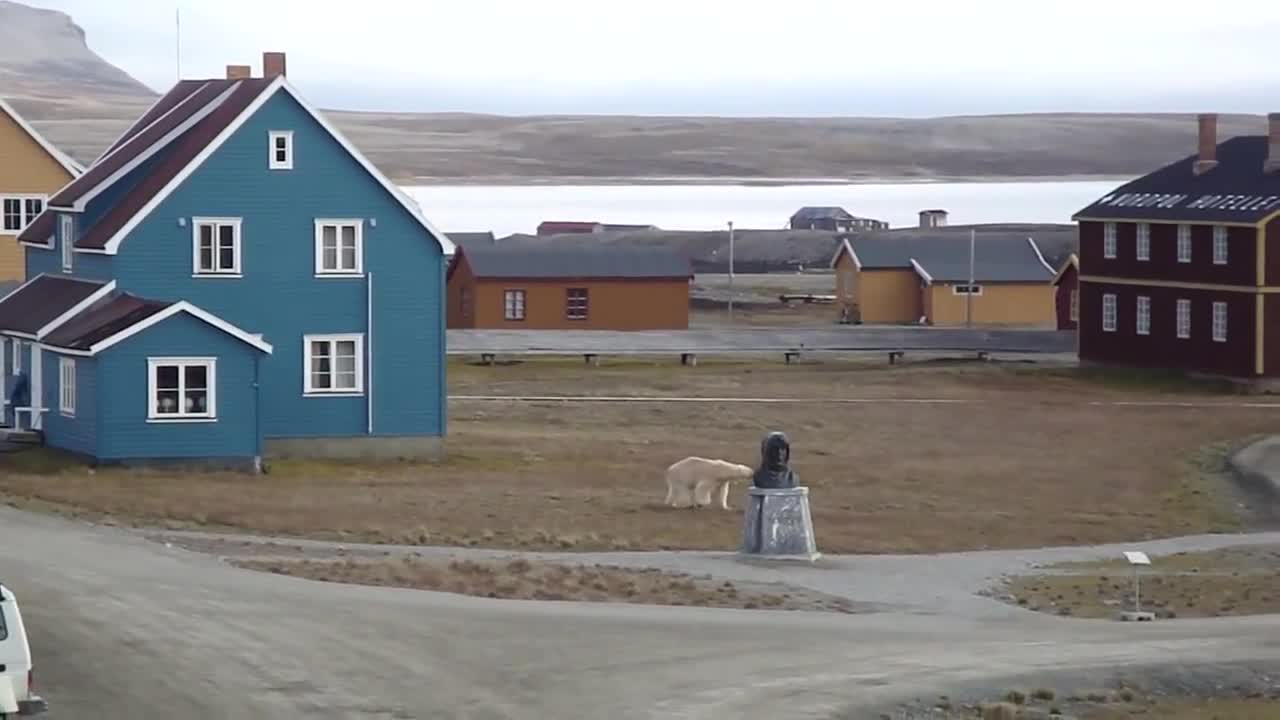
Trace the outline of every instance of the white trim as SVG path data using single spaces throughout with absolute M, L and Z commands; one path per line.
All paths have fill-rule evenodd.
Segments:
M 1226 342 L 1228 338 L 1229 326 L 1228 320 L 1229 306 L 1225 301 L 1213 301 L 1211 307 L 1211 337 L 1214 342 Z M 1219 327 L 1218 322 L 1218 309 L 1222 308 L 1222 317 L 1221 335 L 1218 334 Z
M 1178 223 L 1176 227 L 1175 254 L 1177 263 L 1184 264 L 1191 263 L 1193 259 L 1192 225 L 1188 223 Z M 1184 238 L 1187 252 L 1184 259 L 1182 252 Z
M 197 421 L 210 422 L 217 420 L 216 390 L 217 386 L 216 357 L 148 357 L 147 422 Z M 160 414 L 155 407 L 158 392 L 157 383 L 157 367 L 170 365 L 178 366 L 178 393 L 179 411 L 171 414 Z M 188 413 L 182 408 L 183 396 L 185 392 L 185 367 L 202 366 L 206 368 L 206 411 L 202 413 Z
M 1175 335 L 1177 339 L 1189 339 L 1191 336 L 1192 324 L 1192 304 L 1190 299 L 1182 298 L 1177 298 L 1175 304 Z M 1182 328 L 1183 308 L 1186 308 L 1186 333 L 1183 335 Z
M 1076 267 L 1078 273 L 1078 266 L 1079 260 L 1076 253 L 1071 253 L 1056 272 L 1051 281 L 1052 286 L 1059 284 L 1066 271 L 1071 267 Z
M 207 81 L 201 83 L 164 113 L 155 118 L 144 127 L 139 128 L 139 123 L 166 98 L 169 93 L 162 94 L 122 133 L 116 137 L 89 166 L 95 165 L 127 144 L 127 138 L 132 140 L 132 136 L 140 135 L 165 117 L 192 95 L 204 89 L 208 85 Z
M 80 193 L 69 209 L 79 212 L 85 211 L 87 205 L 99 195 L 183 135 L 217 109 L 239 87 L 239 83 L 234 83 L 221 93 L 210 100 L 193 114 L 142 151 L 133 156 L 121 167 L 86 191 Z M 144 133 L 139 133 L 113 152 L 112 156 L 140 139 Z M 194 98 L 194 94 L 182 101 L 162 117 L 166 117 L 184 106 Z
M 28 372 L 32 413 L 31 418 L 31 427 L 35 430 L 43 430 L 43 413 L 47 410 L 43 406 L 43 369 L 42 348 L 39 343 L 31 343 L 31 355 L 30 360 L 31 366 Z
M 16 238 L 26 231 L 43 213 L 48 207 L 48 195 L 39 193 L 0 193 L 0 234 Z M 16 201 L 20 204 L 18 214 L 20 225 L 15 229 L 7 229 L 4 225 L 4 202 L 11 200 Z M 29 200 L 39 200 L 41 204 L 41 211 L 28 219 L 27 204 Z
M 1103 332 L 1116 332 L 1118 327 L 1118 299 L 1116 294 L 1112 293 L 1104 293 L 1102 296 L 1102 319 L 1101 324 Z M 1110 301 L 1111 313 L 1111 324 L 1108 328 L 1107 318 L 1108 320 L 1108 301 Z
M 307 334 L 303 336 L 303 397 L 329 397 L 335 395 L 360 396 L 365 394 L 364 359 L 365 333 L 344 333 L 340 334 Z M 355 387 L 329 388 L 317 388 L 312 386 L 312 363 L 311 346 L 312 342 L 326 342 L 330 344 L 331 354 L 331 363 L 336 357 L 336 345 L 340 342 L 354 342 L 354 373 Z M 330 375 L 336 379 L 337 371 L 335 362 L 330 369 Z
M 242 217 L 216 217 L 196 216 L 191 218 L 192 246 L 192 267 L 193 277 L 203 278 L 208 277 L 242 277 L 241 257 L 242 237 Z M 228 269 L 217 269 L 221 255 L 219 229 L 224 226 L 233 227 L 233 266 Z M 200 268 L 200 229 L 205 226 L 212 226 L 214 230 L 212 237 L 212 257 L 214 269 L 207 270 Z
M 1037 244 L 1032 237 L 1028 236 L 1026 239 L 1041 265 L 1050 273 L 1054 273 L 1055 269 L 1049 264 L 1041 252 Z
M 1118 254 L 1118 223 L 1111 221 L 1103 223 L 1103 259 L 1116 259 Z
M 61 259 L 61 268 L 64 273 L 72 273 L 74 262 L 73 258 L 75 238 L 75 215 L 68 213 L 62 213 L 57 216 L 56 234 L 61 238 L 59 244 Z
M 1229 246 L 1229 228 L 1224 225 L 1214 225 L 1212 233 L 1212 245 L 1211 250 L 1212 264 L 1217 265 L 1227 265 L 1230 259 Z M 1219 242 L 1220 238 L 1223 252 L 1220 260 L 1218 254 Z
M 116 280 L 111 280 L 100 287 L 88 296 L 37 330 L 34 338 L 41 340 L 55 329 L 98 302 L 116 289 Z
M 117 231 L 106 243 L 102 252 L 115 255 L 125 238 L 179 186 L 232 136 L 279 90 L 283 89 L 305 110 L 407 210 L 414 219 L 435 238 L 443 254 L 448 255 L 453 254 L 454 246 L 448 237 L 425 218 L 414 200 L 397 187 L 370 162 L 312 106 L 303 99 L 286 80 L 284 76 L 279 76 L 269 85 L 182 170 L 178 173 Z
M 74 418 L 76 413 L 77 396 L 76 363 L 74 359 L 69 357 L 59 357 L 59 413 L 64 416 Z
M 842 251 L 847 252 L 854 264 L 856 269 L 860 271 L 862 267 L 860 260 L 854 251 L 848 238 L 844 238 L 838 246 L 828 266 L 834 269 Z
M 915 258 L 911 258 L 909 262 L 912 267 L 915 271 L 924 281 L 926 285 L 932 285 L 934 281 L 932 277 L 925 269 Z
M 373 304 L 373 273 L 369 272 L 366 278 L 366 337 L 365 348 L 366 358 L 365 367 L 368 374 L 365 385 L 367 424 L 366 430 L 368 435 L 373 435 L 374 429 L 373 364 L 373 321 L 374 317 Z
M 41 134 L 37 131 L 10 105 L 4 99 L 0 97 L 0 110 L 6 114 L 48 154 L 71 175 L 75 177 L 83 173 L 85 169 L 82 165 L 60 150 Z
M 294 170 L 294 134 L 292 130 L 270 130 L 268 134 L 268 170 Z M 285 151 L 286 159 L 282 161 L 277 160 L 276 155 L 277 149 L 276 144 L 279 139 L 285 139 Z
M 22 344 L 22 340 L 14 337 L 12 349 L 12 359 L 11 366 L 12 374 L 16 376 L 19 373 L 23 372 Z
M 254 335 L 247 332 L 185 301 L 179 301 L 163 310 L 97 343 L 88 349 L 91 354 L 95 355 L 181 312 L 185 312 L 230 335 L 268 354 L 273 352 L 272 346 Z
M 316 277 L 363 277 L 363 234 L 364 220 L 356 218 L 315 218 L 314 223 L 314 265 Z M 341 266 L 341 228 L 348 227 L 355 227 L 355 268 L 344 268 L 340 267 L 330 270 L 323 268 L 323 229 L 329 226 L 335 227 L 336 255 L 335 259 Z

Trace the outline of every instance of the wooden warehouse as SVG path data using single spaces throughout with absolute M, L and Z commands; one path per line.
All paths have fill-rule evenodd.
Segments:
M 1051 326 L 1055 325 L 1054 288 L 1049 284 L 1054 274 L 1033 238 L 1015 234 L 979 235 L 974 243 L 973 284 L 969 284 L 969 239 L 947 234 L 904 237 L 885 235 L 844 238 L 830 262 L 836 273 L 836 296 L 842 322 L 881 324 L 923 323 L 942 326 L 973 324 L 997 326 Z
M 475 245 L 458 247 L 447 274 L 448 327 L 459 329 L 576 329 L 627 330 L 688 329 L 691 265 L 685 255 L 663 249 L 596 247 L 564 249 L 538 249 Z

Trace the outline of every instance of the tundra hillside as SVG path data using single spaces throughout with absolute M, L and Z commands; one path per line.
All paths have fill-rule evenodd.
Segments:
M 1194 126 L 1188 116 L 1168 114 L 1051 114 L 918 118 L 754 118 L 590 116 L 498 116 L 449 112 L 415 113 L 328 111 L 337 124 L 388 176 L 405 183 L 529 183 L 573 180 L 595 184 L 678 177 L 713 182 L 745 182 L 784 178 L 881 179 L 978 179 L 1083 176 L 1128 176 L 1161 164 L 1195 147 Z M 83 163 L 92 159 L 157 97 L 154 92 L 89 49 L 84 31 L 65 14 L 0 0 L 0 91 L 50 139 Z M 1224 136 L 1255 131 L 1262 121 L 1255 116 L 1222 116 L 1219 127 Z

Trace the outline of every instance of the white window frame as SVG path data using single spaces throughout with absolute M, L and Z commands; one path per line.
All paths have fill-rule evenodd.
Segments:
M 217 418 L 216 391 L 217 387 L 216 358 L 210 357 L 148 357 L 147 423 L 187 423 L 216 422 Z M 202 413 L 187 412 L 182 401 L 186 392 L 185 384 L 187 368 L 202 366 L 206 368 L 207 396 L 207 410 Z M 179 406 L 177 413 L 160 413 L 157 409 L 158 392 L 157 371 L 161 366 L 178 366 L 178 386 Z
M 11 374 L 15 376 L 19 374 L 23 371 L 23 360 L 22 353 L 23 341 L 16 338 L 12 342 L 12 367 Z
M 75 417 L 76 409 L 76 393 L 77 389 L 76 376 L 76 364 L 74 358 L 64 357 L 59 357 L 59 411 L 63 416 Z
M 1079 318 L 1079 291 L 1077 287 L 1070 290 L 1069 303 L 1069 318 L 1071 322 L 1078 322 Z
M 269 170 L 292 170 L 294 166 L 293 141 L 293 131 L 268 131 L 269 165 Z M 281 161 L 277 159 L 277 141 L 284 139 L 285 160 Z
M 314 222 L 315 272 L 316 277 L 362 277 L 364 273 L 363 268 L 363 234 L 364 220 L 356 218 L 317 218 Z M 355 264 L 353 268 L 342 267 L 342 231 L 343 227 L 354 227 L 355 249 Z M 333 268 L 324 268 L 323 232 L 326 227 L 334 227 L 336 245 L 335 258 L 337 265 Z
M 584 287 L 572 287 L 566 289 L 566 310 L 565 314 L 566 320 L 585 321 L 589 319 L 590 305 L 590 288 Z M 583 301 L 580 308 L 575 308 L 570 292 L 581 291 Z M 576 313 L 575 310 L 581 311 Z
M 66 273 L 72 272 L 73 266 L 74 238 L 75 217 L 68 213 L 59 214 L 61 263 L 62 271 Z
M 1214 342 L 1226 342 L 1228 334 L 1228 310 L 1227 303 L 1223 301 L 1215 301 L 1212 305 L 1212 337 Z
M 355 397 L 364 395 L 365 385 L 365 370 L 364 345 L 365 337 L 363 333 L 348 333 L 344 334 L 317 334 L 303 335 L 303 395 L 309 397 Z M 312 342 L 325 342 L 329 344 L 330 358 L 336 358 L 336 347 L 338 342 L 355 342 L 355 388 L 317 388 L 312 385 Z M 330 367 L 330 373 L 336 381 L 336 365 Z
M 193 217 L 191 222 L 192 230 L 192 261 L 193 277 L 206 278 L 242 278 L 242 217 Z M 229 268 L 219 268 L 221 256 L 219 245 L 220 239 L 220 229 L 225 226 L 233 227 L 233 266 Z M 213 226 L 213 244 L 212 251 L 213 269 L 202 269 L 200 253 L 200 230 L 207 226 Z
M 0 198 L 0 234 L 16 236 L 22 232 L 39 216 L 40 212 L 32 214 L 28 210 L 28 200 L 40 200 L 41 213 L 48 205 L 48 196 L 44 194 L 2 194 Z M 15 229 L 6 227 L 4 223 L 6 218 L 4 207 L 6 201 L 14 201 L 19 203 L 18 213 L 19 227 Z
M 1137 261 L 1150 261 L 1150 238 L 1151 226 L 1147 223 L 1137 223 L 1136 235 L 1135 252 Z
M 1177 262 L 1182 263 L 1190 263 L 1192 260 L 1192 229 L 1190 225 L 1186 224 L 1179 224 L 1177 227 Z
M 1176 335 L 1178 339 L 1189 339 L 1191 335 L 1191 301 L 1188 299 L 1178 299 L 1176 302 Z
M 527 314 L 527 294 L 525 289 L 517 288 L 504 289 L 503 297 L 504 303 L 504 321 L 517 322 L 526 320 Z M 519 303 L 512 302 L 513 298 L 519 296 Z M 516 311 L 517 307 L 519 311 L 517 315 Z
M 1214 226 L 1213 231 L 1213 264 L 1218 265 L 1224 265 L 1228 264 L 1229 256 L 1229 250 L 1228 239 L 1229 235 L 1228 228 L 1224 226 Z
M 975 296 L 983 296 L 983 285 L 975 283 L 971 286 L 965 282 L 961 284 L 953 285 L 952 288 L 953 295 L 957 295 L 961 296 L 971 294 Z M 972 291 L 968 291 L 971 287 Z
M 1103 225 L 1104 244 L 1103 251 L 1103 255 L 1105 259 L 1113 259 L 1117 257 L 1117 225 L 1113 222 L 1108 222 Z
M 1151 300 L 1149 296 L 1137 296 L 1135 305 L 1136 309 L 1136 317 L 1135 332 L 1139 335 L 1150 335 Z
M 1118 315 L 1118 309 L 1117 296 L 1112 293 L 1107 293 L 1102 295 L 1102 328 L 1104 332 L 1116 332 Z

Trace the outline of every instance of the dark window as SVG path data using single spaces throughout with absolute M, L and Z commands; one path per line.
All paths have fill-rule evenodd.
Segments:
M 589 302 L 589 297 L 587 288 L 569 288 L 566 292 L 566 318 L 572 320 L 584 320 L 588 318 Z
M 471 299 L 471 292 L 469 287 L 461 287 L 459 295 L 459 306 L 462 317 L 470 319 L 472 314 Z
M 22 203 L 22 199 L 12 198 L 5 198 L 3 201 L 3 229 L 7 231 L 17 231 L 23 228 Z

